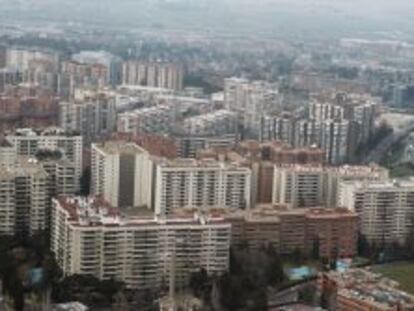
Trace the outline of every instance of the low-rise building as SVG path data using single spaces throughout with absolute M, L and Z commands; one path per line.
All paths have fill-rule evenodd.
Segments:
M 339 272 L 333 271 L 321 274 L 319 278 L 319 285 L 320 291 L 328 303 L 328 310 L 357 311 L 395 311 L 399 310 L 408 311 L 414 309 L 414 296 L 411 295 L 398 289 L 398 283 L 390 280 L 368 270 L 364 269 L 352 269 L 345 272 Z
M 276 251 L 283 255 L 287 255 L 297 251 L 309 256 L 332 259 L 339 258 L 353 258 L 357 252 L 358 230 L 358 215 L 343 208 L 330 209 L 316 208 L 293 209 L 287 205 L 259 205 L 252 209 L 244 210 L 212 209 L 206 214 L 224 218 L 232 224 L 232 247 L 246 247 L 253 252 L 270 246 Z M 174 211 L 175 215 L 191 214 L 194 210 L 183 209 Z

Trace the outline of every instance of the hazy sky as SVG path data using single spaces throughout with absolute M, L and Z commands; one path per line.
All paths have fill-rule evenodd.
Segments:
M 336 28 L 340 30 L 349 29 L 353 31 L 366 29 L 382 31 L 399 30 L 414 32 L 414 0 L 0 0 L 1 9 L 0 16 L 9 19 L 35 19 L 45 21 L 49 19 L 56 21 L 63 20 L 73 20 L 89 22 L 99 22 L 130 25 L 155 24 L 162 24 L 167 27 L 181 26 L 216 27 L 223 28 L 227 27 L 252 29 L 295 28 L 311 29 L 315 27 L 319 29 Z

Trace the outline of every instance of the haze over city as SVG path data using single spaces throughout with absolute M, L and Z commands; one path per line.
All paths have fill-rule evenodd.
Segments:
M 399 0 L 0 0 L 0 311 L 407 311 L 414 310 L 414 1 Z

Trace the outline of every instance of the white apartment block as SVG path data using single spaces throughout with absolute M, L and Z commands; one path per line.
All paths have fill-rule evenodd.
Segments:
M 262 121 L 262 117 L 268 113 L 276 111 L 279 107 L 281 101 L 276 85 L 262 81 L 253 81 L 251 82 L 245 79 L 235 78 L 225 79 L 224 95 L 225 109 L 232 111 L 237 112 L 246 135 L 251 138 L 259 138 L 261 130 Z
M 410 236 L 414 218 L 414 180 L 401 180 L 390 182 L 391 181 L 372 183 L 374 182 L 352 182 L 344 183 L 341 189 L 340 198 L 340 204 L 357 213 L 360 218 L 360 231 L 370 243 L 374 243 L 379 246 L 389 245 L 393 243 L 397 243 L 404 245 Z
M 113 133 L 116 128 L 116 103 L 114 97 L 109 97 L 103 94 L 96 94 L 96 96 L 81 101 L 67 102 L 63 102 L 59 103 L 59 126 L 66 131 L 77 131 L 82 135 L 85 142 L 90 142 L 100 138 L 105 137 Z
M 158 62 L 160 63 L 154 62 L 127 61 L 123 63 L 122 70 L 122 84 L 127 85 L 138 85 L 161 88 L 177 90 L 181 90 L 183 87 L 183 81 L 184 71 L 182 66 L 170 63 Z
M 374 131 L 375 127 L 375 120 L 378 109 L 378 104 L 373 98 L 367 97 L 369 98 L 355 96 L 350 98 L 347 107 L 345 110 L 345 116 L 349 119 L 354 121 L 358 126 L 358 137 L 357 141 L 360 143 L 367 142 L 372 135 Z
M 263 142 L 276 140 L 293 145 L 294 129 L 295 123 L 294 119 L 290 116 L 276 115 L 277 116 L 267 115 L 262 118 L 261 130 L 259 140 Z
M 336 120 L 327 120 L 321 123 L 321 141 L 319 147 L 326 151 L 326 162 L 333 164 L 340 164 L 346 162 L 351 150 L 353 150 L 354 146 L 351 135 L 351 126 L 349 121 L 345 120 L 338 121 Z
M 278 204 L 290 204 L 294 207 L 312 207 L 323 206 L 325 202 L 326 193 L 325 184 L 325 175 L 326 173 L 323 167 L 319 166 L 311 166 L 290 165 L 286 166 L 275 166 L 274 170 L 273 189 L 273 203 Z
M 4 138 L 0 138 L 0 169 L 11 168 L 9 167 L 14 167 L 16 163 L 17 153 L 15 147 L 9 142 L 5 139 Z
M 90 198 L 62 198 L 53 201 L 51 233 L 51 249 L 65 276 L 76 274 L 92 275 L 102 280 L 116 279 L 125 282 L 127 287 L 141 289 L 158 289 L 168 284 L 172 276 L 177 286 L 187 285 L 191 274 L 203 268 L 211 275 L 219 275 L 228 270 L 231 233 L 231 224 L 220 218 L 214 218 L 195 215 L 189 217 L 181 216 L 160 219 L 139 217 L 135 218 L 128 217 L 124 218 L 118 211 L 98 199 Z
M 273 189 L 273 204 L 290 204 L 294 207 L 314 207 L 318 206 L 335 207 L 343 207 L 340 203 L 338 205 L 339 197 L 339 193 L 343 183 L 347 181 L 385 181 L 388 177 L 388 170 L 377 166 L 351 166 L 331 167 L 308 165 L 285 165 L 281 166 L 275 166 L 274 170 Z
M 39 61 L 48 62 L 52 63 L 56 65 L 58 64 L 58 56 L 55 52 L 43 51 L 34 49 L 30 49 L 15 47 L 11 48 L 8 48 L 6 52 L 6 67 L 14 68 L 20 71 L 25 71 L 29 69 L 30 65 L 33 61 Z
M 92 145 L 91 176 L 91 190 L 94 195 L 102 195 L 105 200 L 115 207 L 135 207 L 142 206 L 151 207 L 152 197 L 152 174 L 153 166 L 148 152 L 135 144 L 118 141 L 111 141 Z
M 12 133 L 6 134 L 6 140 L 13 145 L 18 155 L 22 156 L 35 157 L 38 152 L 43 150 L 58 151 L 62 153 L 65 159 L 72 162 L 74 164 L 76 172 L 76 177 L 75 184 L 78 191 L 80 188 L 80 178 L 82 174 L 82 157 L 83 139 L 80 135 L 64 131 L 58 128 L 50 128 L 42 131 L 37 131 L 33 129 L 19 129 Z
M 135 110 L 118 114 L 117 127 L 117 132 L 128 133 L 168 133 L 174 121 L 174 107 L 167 105 L 161 105 L 159 106 L 147 107 Z
M 293 141 L 292 145 L 298 148 L 301 147 L 306 147 L 314 145 L 319 147 L 321 144 L 321 138 L 322 124 L 316 121 L 307 119 L 301 119 L 295 121 L 294 126 L 294 132 Z
M 162 215 L 169 214 L 171 210 L 179 208 L 187 208 L 206 209 L 220 207 L 238 209 L 246 209 L 250 207 L 251 175 L 251 169 L 237 165 L 210 160 L 179 159 L 171 161 L 165 160 L 160 160 L 156 163 L 154 198 L 154 210 L 157 215 Z
M 50 197 L 56 197 L 62 195 L 74 195 L 77 191 L 76 184 L 77 186 L 76 175 L 76 168 L 72 162 L 67 160 L 59 159 L 51 159 L 39 160 L 38 158 L 39 163 L 44 169 L 48 175 L 49 193 Z
M 182 158 L 196 158 L 197 151 L 206 149 L 217 148 L 232 148 L 236 144 L 237 140 L 237 134 L 224 134 L 216 136 L 176 136 L 175 140 L 178 147 L 178 156 Z
M 25 159 L 15 168 L 3 169 L 0 173 L 0 235 L 5 235 L 26 234 L 32 235 L 46 229 L 48 212 L 47 210 L 49 197 L 48 192 L 48 176 L 45 170 L 39 164 L 32 160 Z
M 192 117 L 185 119 L 183 123 L 182 128 L 186 134 L 198 136 L 220 135 L 231 133 L 236 133 L 237 129 L 237 114 L 233 112 L 226 110 L 218 110 L 213 112 Z
M 326 159 L 328 163 L 335 164 L 340 164 L 345 162 L 348 158 L 355 145 L 355 141 L 352 136 L 352 129 L 350 121 L 346 120 L 334 120 L 330 119 L 323 121 L 318 121 L 310 119 L 302 119 L 296 121 L 294 126 L 293 143 L 294 147 L 303 147 L 316 146 L 326 150 Z
M 343 185 L 352 182 L 364 182 L 373 183 L 384 182 L 389 180 L 389 171 L 385 168 L 377 165 L 361 166 L 344 165 L 339 167 L 333 167 L 328 170 L 326 186 L 327 186 L 327 206 L 344 207 L 340 199 L 340 195 L 342 190 Z
M 308 109 L 309 109 L 308 114 L 310 119 L 318 122 L 322 122 L 327 120 L 342 119 L 344 116 L 344 108 L 340 106 L 325 102 L 314 101 L 310 101 Z

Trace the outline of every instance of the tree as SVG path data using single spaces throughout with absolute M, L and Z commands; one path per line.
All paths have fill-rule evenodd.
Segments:
M 84 170 L 80 179 L 80 188 L 81 186 L 80 194 L 83 196 L 88 196 L 90 193 L 90 183 L 91 173 L 91 169 L 90 167 L 86 167 Z
M 320 241 L 318 236 L 313 242 L 312 249 L 312 259 L 317 260 L 319 260 L 320 256 Z
M 267 272 L 269 284 L 273 286 L 281 283 L 285 280 L 285 276 L 283 268 L 283 264 L 281 259 L 279 255 L 274 248 L 273 245 L 269 245 L 266 251 L 266 252 L 269 257 L 270 264 Z
M 372 253 L 371 247 L 366 238 L 361 232 L 358 236 L 358 255 L 362 257 L 371 257 Z
M 304 256 L 301 249 L 299 248 L 295 248 L 291 255 L 292 259 L 292 260 L 294 263 L 299 265 L 303 263 L 304 259 Z
M 208 275 L 207 271 L 203 268 L 199 271 L 195 273 L 191 275 L 189 284 L 192 291 L 195 297 L 202 299 L 205 301 L 210 301 L 212 288 L 212 283 Z

